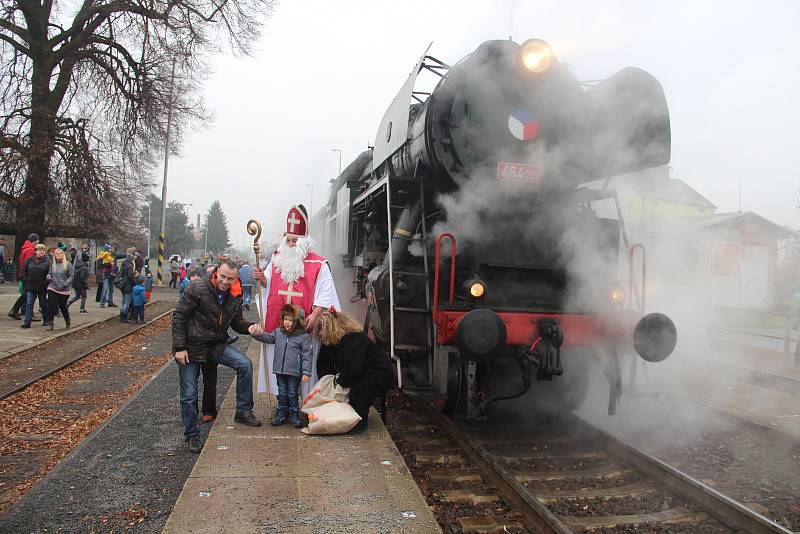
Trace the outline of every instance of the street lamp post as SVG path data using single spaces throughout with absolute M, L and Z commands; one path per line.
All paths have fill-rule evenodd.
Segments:
M 162 189 L 158 257 L 158 265 L 156 281 L 156 285 L 163 287 L 163 282 L 162 267 L 164 263 L 165 241 L 166 212 L 167 196 L 167 183 L 170 143 L 171 130 L 173 110 L 173 97 L 176 60 L 177 59 L 173 58 L 171 72 L 166 131 L 163 180 Z

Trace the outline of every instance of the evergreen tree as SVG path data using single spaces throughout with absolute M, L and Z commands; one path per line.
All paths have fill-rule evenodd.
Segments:
M 227 218 L 222 209 L 219 201 L 214 201 L 209 209 L 205 219 L 205 229 L 208 233 L 207 238 L 207 250 L 216 254 L 221 253 L 231 246 L 229 239 L 229 232 L 227 224 Z
M 165 238 L 165 261 L 173 254 L 184 255 L 186 251 L 195 247 L 196 245 L 189 230 L 191 227 L 185 209 L 186 205 L 172 200 L 167 206 L 166 213 Z M 161 198 L 151 193 L 150 198 L 150 217 L 151 249 L 148 254 L 152 258 L 157 258 L 158 249 L 160 226 Z M 140 223 L 142 228 L 146 230 L 148 226 L 148 215 L 147 204 L 143 204 L 140 211 Z

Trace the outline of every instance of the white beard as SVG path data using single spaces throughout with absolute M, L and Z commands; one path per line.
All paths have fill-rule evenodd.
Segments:
M 290 284 L 295 282 L 299 279 L 304 276 L 304 260 L 308 254 L 310 244 L 306 238 L 299 238 L 295 247 L 288 247 L 284 236 L 281 240 L 278 250 L 278 254 L 274 256 L 273 261 L 277 271 L 286 284 Z

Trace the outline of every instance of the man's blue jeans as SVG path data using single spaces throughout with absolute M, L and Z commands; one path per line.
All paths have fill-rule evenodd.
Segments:
M 299 414 L 298 393 L 300 382 L 300 377 L 284 374 L 275 374 L 278 390 L 278 412 L 284 415 L 290 413 Z
M 190 362 L 185 366 L 175 362 L 179 369 L 181 417 L 185 428 L 184 434 L 187 439 L 198 435 L 198 378 L 201 364 L 197 362 Z M 235 370 L 237 374 L 236 392 L 237 396 L 237 413 L 243 413 L 250 412 L 253 408 L 253 394 L 252 390 L 253 378 L 253 369 L 252 362 L 234 347 L 228 345 L 222 354 L 217 357 L 217 363 L 227 366 Z
M 43 321 L 45 321 L 46 314 L 45 312 L 46 308 L 45 304 L 46 292 L 47 291 L 43 290 L 39 293 L 30 291 L 26 291 L 26 297 L 25 316 L 24 323 L 30 325 L 32 321 L 34 301 L 38 298 L 39 303 L 39 307 Z
M 101 297 L 101 305 L 106 304 L 113 304 L 113 295 L 114 287 L 113 283 L 114 279 L 112 278 L 105 278 L 103 281 L 103 287 Z
M 122 298 L 119 310 L 120 310 L 120 317 L 124 319 L 127 315 L 129 308 L 132 304 L 132 292 L 130 293 L 122 293 Z

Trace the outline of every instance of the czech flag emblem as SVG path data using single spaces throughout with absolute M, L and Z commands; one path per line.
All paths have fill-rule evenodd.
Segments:
M 539 131 L 539 122 L 536 118 L 530 111 L 523 109 L 517 109 L 510 114 L 508 120 L 508 126 L 509 130 L 514 137 L 520 140 L 525 141 L 531 140 L 537 136 Z

